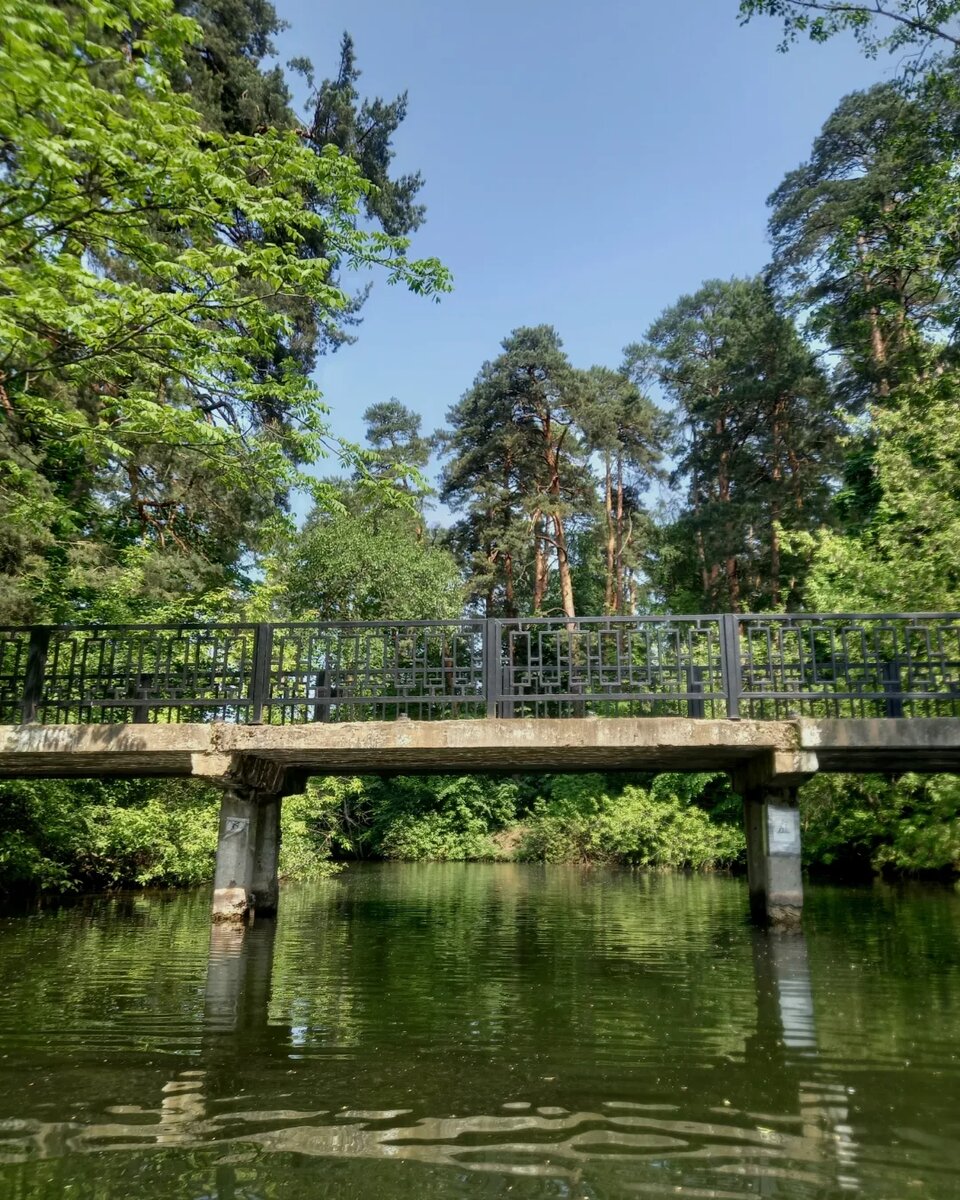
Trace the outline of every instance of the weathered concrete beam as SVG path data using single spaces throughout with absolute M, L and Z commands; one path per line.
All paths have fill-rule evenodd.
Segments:
M 226 775 L 230 768 L 230 757 L 218 752 L 216 741 L 217 726 L 212 724 L 128 725 L 51 725 L 26 724 L 0 727 L 0 777 L 78 777 Z
M 415 722 L 318 723 L 292 726 L 208 724 L 162 725 L 23 725 L 0 727 L 0 777 L 199 776 L 253 778 L 252 772 L 262 772 L 262 786 L 276 787 L 266 776 L 286 777 L 288 771 L 319 774 L 555 770 L 751 770 L 756 778 L 779 779 L 784 786 L 809 774 L 813 754 L 821 771 L 960 771 L 960 718 L 853 719 L 770 721 L 665 718 L 486 719 Z
M 423 722 L 407 721 L 246 726 L 218 723 L 203 725 L 20 726 L 0 727 L 0 776 L 125 776 L 190 775 L 239 779 L 266 790 L 280 790 L 288 772 L 327 774 L 482 771 L 651 769 L 656 770 L 736 769 L 758 755 L 798 749 L 798 735 L 794 723 L 667 718 L 490 719 Z
M 667 770 L 735 769 L 753 758 L 776 751 L 797 751 L 797 730 L 792 722 L 704 720 L 683 718 L 492 719 L 422 722 L 405 721 L 283 726 L 223 726 L 217 748 L 241 757 L 251 756 L 314 774 L 388 773 L 507 772 L 539 769 L 558 771 L 634 769 Z
M 921 773 L 960 772 L 960 718 L 916 718 L 838 718 L 828 719 L 800 718 L 797 722 L 800 749 L 817 754 L 820 771 L 860 773 L 913 771 Z

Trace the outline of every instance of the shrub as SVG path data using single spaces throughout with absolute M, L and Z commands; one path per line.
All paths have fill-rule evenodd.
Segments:
M 892 874 L 957 873 L 960 869 L 960 778 L 952 775 L 922 776 L 908 773 L 894 780 L 879 775 L 859 776 L 823 774 L 812 779 L 801 791 L 804 860 L 809 864 L 852 873 L 866 874 L 879 871 Z
M 10 893 L 144 886 L 189 886 L 211 877 L 216 846 L 219 794 L 196 781 L 109 781 L 19 780 L 4 782 L 0 802 L 0 891 Z
M 743 833 L 733 825 L 712 821 L 708 814 L 664 783 L 656 783 L 649 790 L 629 783 L 616 795 L 592 790 L 589 775 L 580 794 L 575 787 L 565 785 L 548 800 L 540 800 L 535 806 L 517 852 L 517 858 L 550 862 L 604 862 L 659 867 L 709 869 L 734 863 L 742 858 L 744 849 Z

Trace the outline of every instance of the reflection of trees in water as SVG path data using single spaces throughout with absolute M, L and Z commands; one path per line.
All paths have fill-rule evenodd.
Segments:
M 277 931 L 273 923 L 261 923 L 250 929 L 222 926 L 212 930 L 205 995 L 204 1069 L 184 1069 L 162 1086 L 158 1107 L 113 1109 L 125 1122 L 73 1131 L 52 1152 L 62 1154 L 125 1144 L 191 1154 L 211 1141 L 228 1148 L 227 1160 L 213 1163 L 212 1187 L 191 1195 L 248 1200 L 271 1194 L 281 1164 L 290 1157 L 414 1164 L 419 1168 L 580 1183 L 588 1176 L 616 1180 L 618 1169 L 664 1171 L 680 1190 L 704 1181 L 713 1169 L 736 1170 L 737 1178 L 819 1187 L 836 1145 L 833 1127 L 844 1113 L 826 1107 L 824 1083 L 804 1083 L 816 1077 L 816 1039 L 809 968 L 804 939 L 771 937 L 754 931 L 751 940 L 756 1012 L 754 1032 L 744 1045 L 744 1064 L 722 1067 L 720 1081 L 729 1110 L 712 1119 L 693 1120 L 678 1114 L 678 1105 L 607 1101 L 595 1112 L 514 1102 L 486 1115 L 426 1117 L 403 1111 L 238 1110 L 245 1086 L 259 1082 L 269 1039 L 275 1051 L 292 1047 L 288 1028 L 272 1024 L 271 978 Z M 743 1104 L 759 1100 L 752 1074 L 760 1071 L 767 1080 L 768 1124 L 758 1123 Z M 284 1195 L 308 1195 L 302 1184 Z M 21 1189 L 17 1198 L 41 1194 Z M 764 1186 L 762 1195 L 781 1194 Z M 752 1089 L 740 1096 L 744 1082 Z
M 135 961 L 109 960 L 120 1028 L 133 1018 L 131 977 L 152 990 L 165 953 L 183 955 L 182 983 L 140 1009 L 145 1040 L 160 1045 L 154 1012 L 188 1021 L 192 1055 L 151 1056 L 129 1075 L 120 1060 L 78 1075 L 89 1091 L 78 1120 L 51 1121 L 38 1105 L 16 1136 L 3 1129 L 0 1157 L 47 1156 L 42 1165 L 0 1167 L 0 1191 L 20 1200 L 54 1195 L 46 1166 L 54 1159 L 72 1166 L 59 1180 L 93 1177 L 85 1156 L 92 1150 L 109 1186 L 82 1194 L 116 1196 L 137 1146 L 155 1193 L 219 1197 L 315 1196 L 320 1170 L 329 1195 L 443 1195 L 453 1171 L 472 1195 L 495 1195 L 508 1174 L 516 1195 L 547 1196 L 533 1184 L 592 1187 L 597 1196 L 622 1194 L 624 1181 L 767 1196 L 824 1197 L 880 1169 L 852 1145 L 854 1127 L 876 1140 L 894 1125 L 915 1123 L 917 1096 L 886 1072 L 891 1043 L 916 1032 L 916 1012 L 900 1008 L 925 985 L 901 967 L 889 989 L 897 1022 L 878 1051 L 851 1071 L 850 1047 L 879 1036 L 885 1004 L 850 1003 L 850 992 L 879 996 L 859 978 L 873 955 L 894 970 L 888 948 L 936 950 L 938 937 L 918 921 L 948 932 L 947 907 L 888 914 L 881 896 L 875 920 L 861 904 L 858 927 L 832 908 L 834 898 L 857 909 L 857 893 L 811 902 L 812 941 L 744 929 L 741 889 L 729 881 L 518 866 L 374 868 L 285 894 L 281 918 L 245 930 L 221 926 L 210 935 L 205 984 L 194 968 L 207 936 L 206 909 L 192 927 L 164 908 L 117 930 Z M 60 965 L 107 934 L 67 923 L 52 925 Z M 53 1003 L 55 971 L 20 955 L 24 989 L 39 978 L 45 1005 Z M 957 1031 L 957 1014 L 943 1008 L 940 982 L 929 988 L 941 1034 Z M 947 1143 L 929 1148 L 912 1169 L 922 1174 L 925 1162 L 957 1165 Z M 886 1182 L 907 1179 L 887 1157 Z M 896 916 L 905 926 L 894 933 L 879 924 Z M 98 1108 L 98 1097 L 137 1100 Z
M 727 881 L 528 866 L 508 866 L 407 865 L 368 872 L 368 886 L 354 890 L 348 878 L 340 881 L 332 920 L 326 919 L 313 892 L 288 895 L 278 944 L 272 1015 L 302 1029 L 303 1044 L 318 1051 L 331 1044 L 354 1046 L 383 1007 L 404 1015 L 398 1039 L 421 1039 L 424 1047 L 475 1043 L 488 1050 L 506 1042 L 535 1054 L 549 1028 L 551 1045 L 567 1047 L 595 1039 L 614 1010 L 632 1039 L 661 1047 L 694 1028 L 720 1052 L 738 1048 L 736 1031 L 750 1015 L 750 996 L 735 988 L 718 997 L 715 973 L 749 973 L 749 952 L 735 933 L 742 922 L 740 891 Z M 322 960 L 310 963 L 311 930 L 323 930 Z M 698 967 L 677 987 L 686 967 L 695 960 Z

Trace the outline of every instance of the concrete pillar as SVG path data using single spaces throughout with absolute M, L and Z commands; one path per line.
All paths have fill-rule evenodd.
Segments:
M 799 928 L 803 903 L 799 809 L 796 787 L 748 787 L 744 791 L 744 810 L 751 917 L 759 923 L 782 929 Z
M 245 921 L 252 907 L 252 898 L 258 815 L 256 803 L 252 793 L 247 789 L 236 786 L 224 791 L 221 802 L 219 833 L 215 870 L 212 920 L 217 921 Z
M 253 902 L 257 916 L 272 916 L 276 914 L 278 902 L 278 867 L 280 844 L 280 809 L 281 801 L 279 795 L 268 795 L 260 798 L 258 806 L 256 842 L 252 888 L 254 898 Z

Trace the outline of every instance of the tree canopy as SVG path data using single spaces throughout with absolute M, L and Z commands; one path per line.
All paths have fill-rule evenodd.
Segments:
M 166 592 L 186 600 L 231 569 L 251 524 L 265 521 L 331 443 L 319 392 L 297 357 L 277 353 L 291 335 L 298 306 L 308 305 L 313 320 L 334 330 L 351 303 L 335 272 L 369 266 L 422 295 L 436 294 L 450 285 L 436 260 L 411 261 L 403 238 L 367 229 L 358 219 L 375 190 L 356 161 L 333 146 L 307 146 L 293 129 L 266 126 L 253 134 L 210 130 L 175 83 L 187 69 L 187 51 L 203 37 L 200 27 L 165 0 L 94 0 L 81 11 L 44 3 L 1 0 L 5 32 L 0 48 L 0 71 L 19 86 L 0 92 L 0 208 L 0 401 L 3 447 L 0 502 L 7 527 L 0 605 L 8 616 L 27 618 L 95 608 L 107 573 L 134 564 L 141 591 L 147 588 L 147 560 L 161 553 L 169 564 Z

